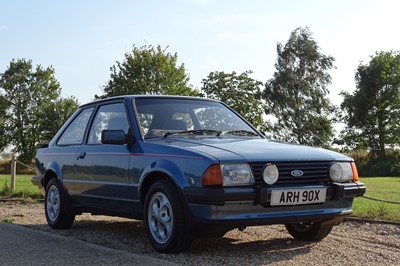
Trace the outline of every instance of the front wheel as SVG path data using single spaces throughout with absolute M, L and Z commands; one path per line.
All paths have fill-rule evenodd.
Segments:
M 307 241 L 317 241 L 321 240 L 329 235 L 333 227 L 334 226 L 322 226 L 320 222 L 306 222 L 304 223 L 300 223 L 286 224 L 285 226 L 290 235 L 293 236 L 296 240 Z
M 67 201 L 67 196 L 65 191 L 58 180 L 56 178 L 52 178 L 49 182 L 46 188 L 45 199 L 45 212 L 46 218 L 48 225 L 54 229 L 65 229 L 71 227 L 75 219 L 75 215 L 70 213 L 68 210 Z
M 152 245 L 157 251 L 165 253 L 177 253 L 183 251 L 188 248 L 192 238 L 189 229 L 189 225 L 184 212 L 183 204 L 174 186 L 167 180 L 162 180 L 155 183 L 150 187 L 145 200 L 145 210 L 144 221 L 146 232 Z

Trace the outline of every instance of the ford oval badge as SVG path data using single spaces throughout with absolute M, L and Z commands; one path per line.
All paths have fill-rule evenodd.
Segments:
M 294 177 L 298 177 L 303 176 L 304 172 L 303 174 L 303 171 L 299 170 L 293 170 L 291 173 L 292 176 Z

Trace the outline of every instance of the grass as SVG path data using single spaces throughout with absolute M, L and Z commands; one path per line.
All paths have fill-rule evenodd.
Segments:
M 355 199 L 353 205 L 353 209 L 354 215 L 358 217 L 376 219 L 394 221 L 400 221 L 400 204 L 387 203 L 383 202 L 374 201 L 369 199 L 359 197 Z M 366 184 L 367 188 L 367 191 L 365 195 L 370 197 L 397 202 L 400 202 L 400 177 L 369 177 L 367 178 L 360 178 L 360 181 Z
M 38 188 L 31 183 L 31 181 L 32 175 L 17 175 L 16 178 L 16 187 L 15 191 L 12 191 L 10 187 L 10 175 L 4 174 L 0 174 L 0 196 L 23 198 L 25 198 L 30 197 L 34 199 L 39 199 L 43 198 Z
M 15 221 L 15 219 L 9 218 L 3 218 L 5 219 L 1 219 L 0 222 L 7 223 L 14 223 Z

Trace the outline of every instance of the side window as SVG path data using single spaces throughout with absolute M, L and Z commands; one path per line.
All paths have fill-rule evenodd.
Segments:
M 89 108 L 84 110 L 73 120 L 73 121 L 67 128 L 64 132 L 59 139 L 57 143 L 59 145 L 77 145 L 82 144 L 84 136 L 85 130 L 87 126 L 89 120 L 94 108 Z
M 123 130 L 127 134 L 129 130 L 129 124 L 126 113 L 125 108 L 123 103 L 118 103 L 114 104 L 110 104 L 101 106 L 96 114 L 95 118 L 91 127 L 89 134 L 88 144 L 101 144 L 101 137 L 102 131 L 107 129 L 110 130 Z

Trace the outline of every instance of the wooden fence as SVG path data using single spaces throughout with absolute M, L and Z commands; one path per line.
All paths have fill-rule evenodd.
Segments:
M 20 164 L 27 168 L 34 170 L 35 170 L 34 168 L 21 162 L 17 160 L 15 155 L 12 155 L 11 162 L 10 184 L 10 187 L 12 191 L 15 191 L 16 182 L 17 164 Z

